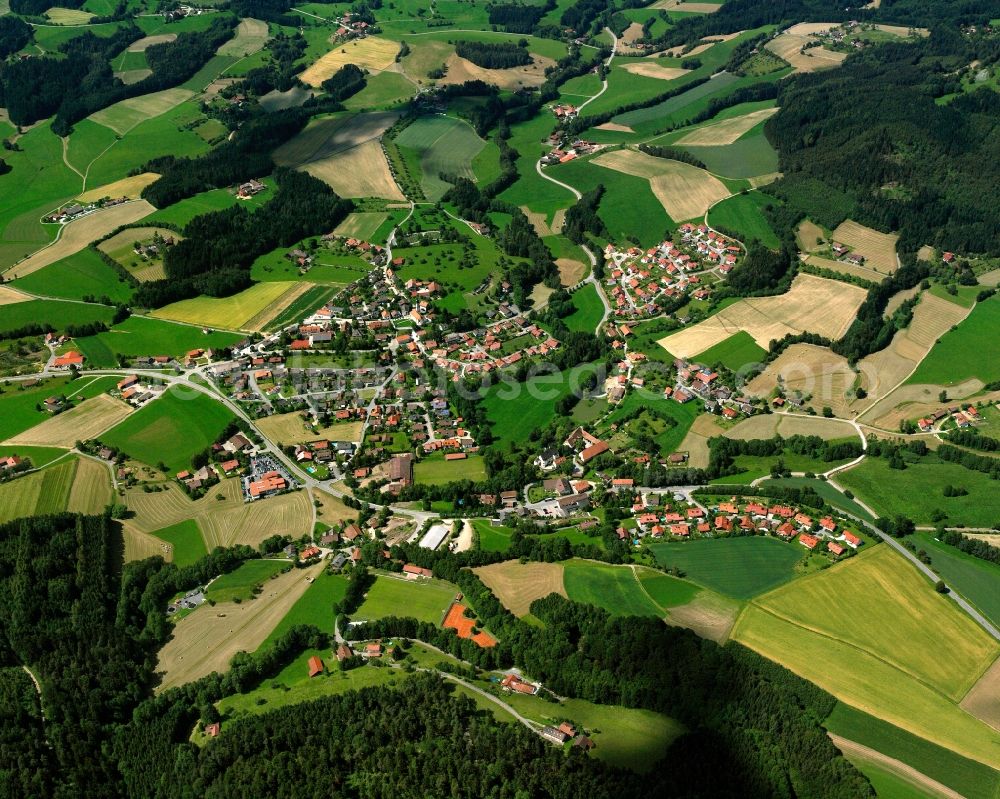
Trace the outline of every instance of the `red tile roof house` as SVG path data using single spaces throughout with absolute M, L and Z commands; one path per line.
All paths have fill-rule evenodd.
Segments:
M 313 656 L 309 658 L 308 665 L 308 672 L 310 678 L 317 676 L 324 673 L 325 669 L 323 662 L 318 656 Z
M 810 535 L 804 534 L 799 537 L 799 542 L 808 549 L 810 550 L 814 549 L 819 542 L 819 539 Z
M 862 539 L 849 531 L 845 531 L 843 536 L 846 543 L 850 546 L 855 549 L 862 544 Z
M 413 580 L 420 578 L 428 578 L 432 577 L 432 572 L 428 569 L 419 567 L 413 564 L 407 564 L 403 566 L 402 571 L 406 578 Z

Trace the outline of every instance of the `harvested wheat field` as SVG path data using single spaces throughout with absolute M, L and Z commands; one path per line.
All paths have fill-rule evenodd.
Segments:
M 199 500 L 192 501 L 173 483 L 164 484 L 162 491 L 147 493 L 138 488 L 128 489 L 125 495 L 125 505 L 135 514 L 129 522 L 137 531 L 148 534 L 188 519 L 197 521 L 209 551 L 216 546 L 230 546 L 240 543 L 256 547 L 262 540 L 272 534 L 287 535 L 297 538 L 311 530 L 312 520 L 312 506 L 305 491 L 297 491 L 248 503 L 243 502 L 241 486 L 238 477 L 222 481 Z
M 14 446 L 31 446 L 72 448 L 77 441 L 95 438 L 120 422 L 132 412 L 133 408 L 126 403 L 105 394 L 85 400 L 74 407 L 44 421 L 10 439 L 5 443 Z
M 797 393 L 813 395 L 812 405 L 820 407 L 829 405 L 837 416 L 848 416 L 851 399 L 846 395 L 853 387 L 856 376 L 846 359 L 821 346 L 806 344 L 793 344 L 747 384 L 747 392 L 758 397 L 767 397 L 780 382 L 787 394 Z
M 299 79 L 307 85 L 317 88 L 346 64 L 352 64 L 370 71 L 382 71 L 393 65 L 400 48 L 399 43 L 374 36 L 370 36 L 363 39 L 358 39 L 337 45 L 334 49 L 322 56 L 299 75 Z
M 1000 269 L 994 269 L 979 276 L 979 283 L 984 286 L 995 287 L 1000 285 Z
M 933 263 L 937 257 L 935 248 L 929 245 L 924 245 L 917 251 L 917 259 L 930 263 Z
M 82 203 L 93 202 L 106 198 L 113 198 L 128 197 L 132 199 L 139 199 L 142 190 L 157 180 L 161 175 L 151 172 L 146 172 L 126 178 L 91 189 L 78 196 L 77 200 Z
M 672 219 L 677 222 L 694 218 L 701 218 L 713 204 L 729 196 L 731 192 L 723 183 L 703 169 L 678 161 L 658 158 L 633 150 L 619 150 L 600 155 L 591 163 L 610 169 L 643 178 L 649 179 L 652 191 Z
M 729 601 L 717 594 L 707 591 L 701 591 L 691 603 L 667 609 L 666 620 L 668 624 L 683 627 L 691 630 L 699 636 L 721 644 L 727 639 L 739 612 L 739 603 Z
M 496 86 L 502 90 L 515 90 L 520 88 L 541 86 L 545 81 L 545 69 L 555 65 L 555 60 L 532 53 L 532 64 L 504 69 L 485 69 L 453 53 L 446 61 L 447 73 L 439 82 L 444 85 L 460 84 L 473 80 L 481 80 Z
M 520 617 L 528 614 L 533 601 L 553 593 L 567 597 L 563 582 L 563 565 L 555 563 L 541 563 L 535 562 L 522 564 L 518 561 L 506 561 L 473 570 L 486 585 L 511 612 Z
M 627 72 L 645 77 L 663 80 L 673 80 L 683 76 L 689 72 L 689 70 L 675 67 L 665 67 L 657 64 L 646 62 L 641 62 L 637 63 L 628 63 L 622 68 Z
M 711 146 L 732 144 L 753 127 L 777 113 L 778 108 L 768 108 L 702 126 L 693 130 L 675 142 L 676 146 Z
M 749 417 L 723 433 L 725 437 L 737 440 L 769 439 L 777 435 L 787 438 L 795 435 L 808 436 L 817 436 L 825 440 L 831 440 L 855 437 L 858 435 L 853 425 L 846 421 L 817 416 L 778 414 L 768 414 Z
M 79 457 L 66 511 L 91 515 L 101 513 L 112 500 L 111 476 L 108 464 L 85 457 Z
M 338 424 L 317 428 L 315 432 L 312 426 L 306 424 L 301 412 L 280 413 L 256 420 L 256 426 L 269 441 L 290 445 L 323 439 L 338 441 L 355 441 L 359 439 L 363 423 L 359 421 Z
M 842 261 L 837 261 L 813 255 L 808 255 L 804 262 L 819 269 L 829 270 L 847 276 L 854 276 L 873 283 L 881 283 L 887 275 L 864 266 L 859 266 Z
M 8 270 L 8 280 L 28 275 L 82 250 L 91 242 L 103 237 L 121 226 L 138 221 L 157 209 L 143 199 L 98 210 L 63 225 L 56 240 L 31 255 Z
M 526 206 L 520 206 L 521 211 L 523 212 L 539 237 L 545 237 L 561 232 L 552 228 L 548 223 L 546 214 L 539 212 L 533 212 Z
M 587 266 L 582 262 L 574 259 L 564 258 L 558 258 L 555 262 L 559 270 L 560 282 L 562 286 L 573 286 L 583 279 L 587 272 Z
M 195 92 L 181 88 L 172 88 L 123 100 L 90 115 L 88 119 L 109 128 L 119 135 L 124 135 L 142 122 L 165 113 L 193 96 Z
M 9 305 L 27 301 L 32 298 L 15 289 L 5 286 L 0 285 L 0 306 Z
M 184 684 L 216 672 L 226 672 L 231 659 L 239 651 L 255 651 L 310 586 L 310 578 L 315 579 L 324 568 L 324 564 L 318 563 L 305 569 L 294 569 L 263 583 L 264 589 L 256 599 L 240 603 L 220 602 L 213 606 L 205 605 L 176 623 L 173 638 L 160 650 L 157 670 L 165 675 L 157 691 Z
M 268 23 L 252 18 L 245 18 L 238 24 L 234 38 L 220 45 L 217 51 L 217 55 L 226 56 L 243 57 L 258 52 L 263 48 L 269 37 Z
M 716 41 L 707 41 L 701 40 L 705 43 L 700 44 L 689 50 L 683 44 L 661 52 L 652 54 L 648 57 L 653 58 L 664 56 L 676 58 L 679 57 L 694 57 L 708 50 L 714 46 Z
M 390 112 L 373 113 L 326 118 L 312 122 L 298 136 L 274 151 L 273 157 L 277 165 L 301 169 L 328 183 L 339 195 L 347 197 L 379 197 L 392 200 L 404 200 L 405 198 L 393 179 L 379 140 L 385 130 L 400 116 Z
M 596 126 L 596 129 L 617 132 L 635 133 L 635 131 L 629 126 L 611 122 L 607 122 Z
M 912 33 L 923 38 L 929 36 L 929 30 L 924 28 L 915 28 L 904 26 L 899 26 L 884 24 L 876 24 L 875 28 L 883 32 L 905 38 L 909 37 Z
M 134 42 L 128 47 L 127 51 L 131 53 L 144 52 L 150 47 L 156 45 L 175 41 L 178 35 L 174 33 L 160 34 L 147 36 Z
M 643 24 L 636 22 L 632 22 L 619 38 L 619 43 L 624 45 L 630 47 L 639 39 L 643 37 Z
M 963 534 L 967 537 L 983 541 L 993 546 L 1000 547 L 1000 534 L 996 533 L 974 533 L 971 532 Z
M 688 461 L 686 465 L 692 468 L 708 468 L 710 453 L 708 446 L 708 439 L 721 436 L 727 431 L 719 424 L 716 416 L 708 414 L 702 414 L 696 418 L 682 441 L 677 448 L 677 452 L 688 453 Z
M 911 384 L 900 386 L 873 404 L 862 414 L 875 427 L 895 430 L 903 420 L 913 420 L 931 415 L 943 407 L 938 397 L 944 386 Z M 974 378 L 952 386 L 947 387 L 949 402 L 965 399 L 979 393 L 985 387 L 982 381 Z M 977 401 L 994 402 L 1000 399 L 1000 392 L 987 392 L 976 397 Z
M 356 519 L 358 515 L 356 511 L 347 507 L 342 500 L 320 489 L 313 489 L 312 494 L 313 500 L 320 503 L 317 509 L 318 520 L 324 524 L 333 525 L 341 521 Z
M 897 234 L 885 234 L 847 219 L 832 232 L 832 240 L 848 245 L 852 250 L 866 257 L 866 266 L 882 274 L 891 274 L 897 270 L 899 265 L 896 253 Z
M 836 22 L 827 23 L 821 22 L 804 22 L 793 25 L 784 32 L 791 35 L 799 35 L 806 36 L 813 35 L 831 30 L 841 24 Z
M 307 281 L 299 281 L 279 297 L 246 322 L 244 326 L 247 330 L 258 332 L 267 329 L 271 322 L 316 285 Z
M 818 25 L 820 30 L 832 27 L 832 24 L 816 23 L 802 23 L 766 43 L 765 47 L 789 63 L 798 72 L 809 72 L 836 67 L 846 58 L 846 54 L 830 51 L 822 47 L 812 46 L 802 51 L 803 46 L 819 41 L 813 36 L 789 31 Z
M 818 225 L 807 219 L 801 222 L 796 232 L 796 239 L 799 249 L 804 252 L 813 252 L 824 248 L 827 244 L 825 234 L 822 228 Z
M 914 310 L 913 318 L 909 327 L 896 333 L 888 347 L 861 360 L 858 365 L 862 375 L 862 385 L 868 393 L 870 405 L 908 377 L 940 337 L 969 314 L 971 310 L 925 292 Z
M 841 338 L 855 318 L 857 310 L 868 294 L 859 287 L 806 274 L 798 274 L 786 295 L 743 299 L 699 323 L 661 339 L 658 343 L 675 357 L 688 358 L 693 357 L 741 330 L 749 333 L 760 347 L 768 349 L 770 341 L 780 339 L 790 333 L 813 332 L 831 339 Z
M 890 318 L 903 303 L 919 294 L 921 290 L 919 284 L 910 289 L 902 290 L 893 295 L 887 303 L 884 315 Z
M 162 557 L 166 562 L 171 562 L 173 557 L 173 550 L 171 545 L 152 535 L 139 531 L 126 520 L 123 524 L 124 552 L 124 562 L 130 562 L 156 556 Z

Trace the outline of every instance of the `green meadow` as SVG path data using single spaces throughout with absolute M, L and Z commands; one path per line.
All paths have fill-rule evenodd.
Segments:
M 708 219 L 709 225 L 732 233 L 748 244 L 755 239 L 767 247 L 777 249 L 780 245 L 780 240 L 769 224 L 763 212 L 763 208 L 778 201 L 758 191 L 750 191 L 730 197 L 715 205 L 709 210 Z
M 126 303 L 131 299 L 133 289 L 131 284 L 122 277 L 118 271 L 106 264 L 96 252 L 88 247 L 72 255 L 17 280 L 12 284 L 17 288 L 30 293 L 68 299 L 98 298 L 107 297 L 115 302 Z
M 453 585 L 444 581 L 433 579 L 424 579 L 413 581 L 397 576 L 379 575 L 366 595 L 365 600 L 352 617 L 355 620 L 375 619 L 390 616 L 407 617 L 434 624 L 440 624 L 458 589 Z
M 216 601 L 250 600 L 253 595 L 253 589 L 258 585 L 263 585 L 266 581 L 289 568 L 294 568 L 289 560 L 257 559 L 246 561 L 233 571 L 219 577 L 211 583 L 206 592 L 207 597 Z
M 108 331 L 76 340 L 76 344 L 92 366 L 115 368 L 118 364 L 118 357 L 154 356 L 159 355 L 180 356 L 193 349 L 218 349 L 228 347 L 240 340 L 242 336 L 224 332 L 203 333 L 201 328 L 146 317 L 132 316 Z
M 208 554 L 200 528 L 197 521 L 192 518 L 154 532 L 155 536 L 171 544 L 173 548 L 173 556 L 172 563 L 179 567 L 190 565 L 196 562 Z
M 747 364 L 761 363 L 767 352 L 757 344 L 753 337 L 744 331 L 740 331 L 692 358 L 696 362 L 712 366 L 720 363 L 732 371 L 737 372 Z
M 161 462 L 167 465 L 170 472 L 179 472 L 190 468 L 192 457 L 210 446 L 233 418 L 231 412 L 219 402 L 199 392 L 171 388 L 161 397 L 147 404 L 102 436 L 103 443 L 117 447 L 139 461 L 155 466 Z
M 985 383 L 1000 380 L 1000 338 L 996 335 L 1000 327 L 1000 297 L 994 296 L 976 306 L 967 318 L 943 335 L 908 379 L 907 384 L 929 384 L 945 386 L 954 385 L 970 378 L 977 378 Z
M 795 567 L 806 550 L 797 544 L 783 542 L 769 537 L 736 537 L 650 544 L 649 548 L 662 565 L 681 569 L 690 580 L 737 599 L 747 599 L 770 590 L 792 579 L 795 574 Z

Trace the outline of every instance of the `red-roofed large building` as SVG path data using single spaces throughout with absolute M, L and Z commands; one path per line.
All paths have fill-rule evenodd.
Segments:
M 72 367 L 79 367 L 83 365 L 84 361 L 84 356 L 78 352 L 74 351 L 70 351 L 61 356 L 56 357 L 52 363 L 52 368 L 57 369 L 69 369 Z

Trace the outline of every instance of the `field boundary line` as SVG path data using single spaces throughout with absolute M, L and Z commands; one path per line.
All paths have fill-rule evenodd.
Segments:
M 948 701 L 957 706 L 961 700 L 956 700 L 931 683 L 921 677 L 869 650 L 834 635 L 787 617 L 777 611 L 760 604 L 756 600 L 752 600 L 747 604 L 781 621 L 831 641 L 848 647 L 853 650 L 869 657 L 909 677 Z M 973 686 L 985 674 L 984 670 L 974 679 Z M 995 659 L 987 666 L 987 670 L 995 660 Z M 968 693 L 968 691 L 963 691 L 962 696 Z M 815 572 L 816 575 L 823 572 Z
M 637 571 L 638 566 L 635 564 L 630 564 L 632 574 L 642 593 L 646 596 L 653 605 L 661 611 L 664 620 L 668 618 L 667 610 L 660 605 L 649 593 L 642 583 L 642 581 L 639 577 Z
M 870 759 L 904 781 L 922 790 L 927 790 L 944 799 L 966 799 L 963 795 L 946 786 L 906 763 L 869 747 L 828 731 L 827 734 L 835 746 L 845 755 L 849 752 L 859 757 Z

